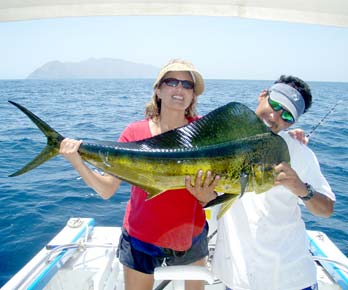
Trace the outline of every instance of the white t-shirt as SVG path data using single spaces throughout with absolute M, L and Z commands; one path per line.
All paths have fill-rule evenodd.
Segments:
M 304 223 L 301 217 L 301 212 L 298 202 L 298 197 L 283 186 L 277 186 L 264 193 L 258 194 L 251 192 L 245 193 L 243 197 L 237 200 L 233 205 L 221 218 L 218 223 L 218 232 L 215 252 L 212 266 L 214 274 L 228 286 L 234 290 L 299 290 L 310 286 L 316 282 L 316 268 L 308 249 L 309 247 Z M 314 154 L 309 148 L 290 137 L 288 133 L 281 133 L 289 148 L 291 167 L 295 170 L 302 181 L 311 184 L 315 190 L 335 201 L 335 196 L 320 170 L 319 164 Z

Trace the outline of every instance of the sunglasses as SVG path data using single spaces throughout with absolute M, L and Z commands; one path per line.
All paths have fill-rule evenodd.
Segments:
M 184 89 L 190 90 L 194 88 L 194 82 L 187 80 L 179 80 L 175 78 L 168 78 L 161 81 L 161 84 L 164 83 L 168 86 L 173 87 L 177 87 L 181 82 L 181 84 Z
M 295 121 L 295 120 L 292 114 L 288 111 L 283 108 L 281 104 L 273 100 L 269 97 L 268 98 L 268 102 L 271 107 L 274 111 L 278 111 L 282 110 L 281 116 L 282 120 L 288 123 L 294 123 Z

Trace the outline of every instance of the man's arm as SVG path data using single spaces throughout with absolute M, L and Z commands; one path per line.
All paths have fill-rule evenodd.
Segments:
M 283 162 L 274 167 L 277 174 L 275 185 L 283 185 L 304 201 L 304 203 L 310 212 L 315 215 L 324 217 L 328 217 L 332 215 L 334 207 L 334 201 L 322 194 L 313 190 L 313 195 L 311 198 L 309 195 L 308 187 L 298 176 L 296 172 L 287 164 L 287 163 Z M 305 197 L 310 197 L 309 199 L 305 200 Z
M 326 217 L 330 217 L 332 215 L 334 208 L 334 203 L 331 199 L 324 195 L 318 192 L 314 191 L 314 193 L 313 197 L 309 200 L 303 200 L 304 203 L 309 211 L 314 214 L 318 216 Z

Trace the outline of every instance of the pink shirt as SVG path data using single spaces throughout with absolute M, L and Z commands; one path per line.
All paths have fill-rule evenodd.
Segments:
M 130 235 L 138 239 L 164 248 L 168 248 L 179 251 L 184 251 L 191 247 L 193 238 L 202 232 L 205 222 L 205 213 L 198 201 L 186 189 L 174 190 L 169 190 L 147 201 L 145 200 L 147 195 L 145 191 L 135 186 L 132 186 L 131 193 L 131 197 L 127 205 L 124 221 L 124 226 Z M 136 141 L 152 137 L 149 125 L 149 120 L 143 120 L 132 123 L 124 130 L 119 139 L 119 142 L 129 142 Z M 189 123 L 195 120 L 199 118 L 190 118 Z

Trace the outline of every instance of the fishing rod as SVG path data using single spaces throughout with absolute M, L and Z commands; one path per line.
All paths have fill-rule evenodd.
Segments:
M 316 124 L 306 136 L 308 139 L 313 133 L 324 121 L 334 110 L 337 105 L 342 101 L 340 100 L 339 99 L 336 103 L 326 114 L 318 123 L 319 124 Z

